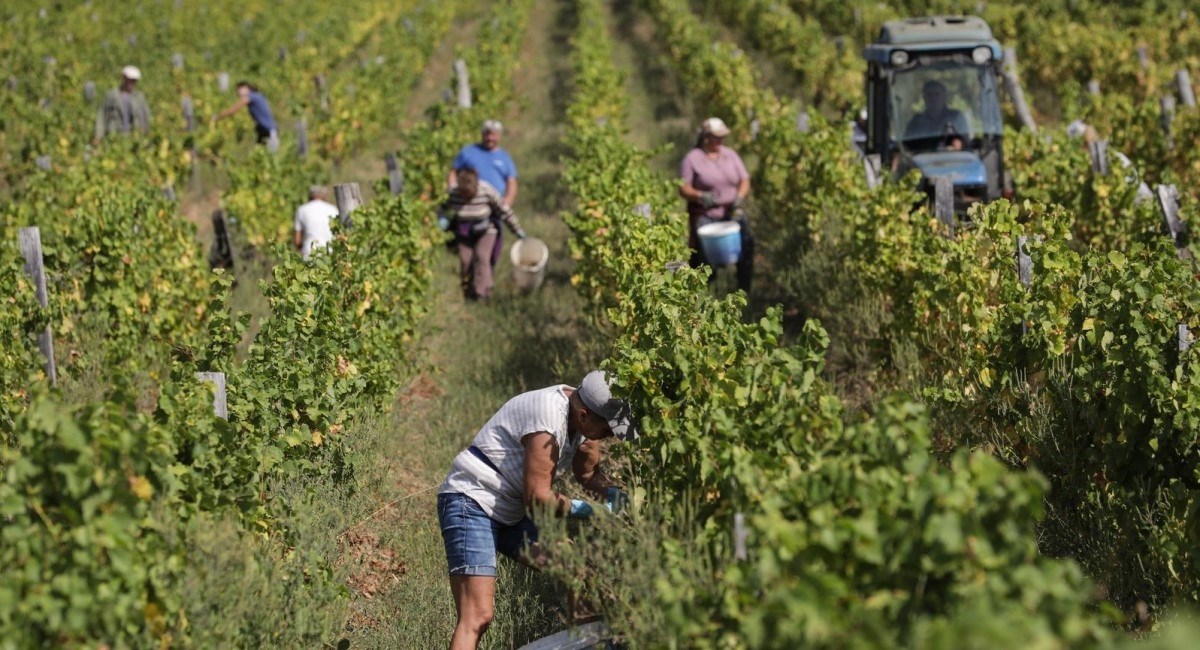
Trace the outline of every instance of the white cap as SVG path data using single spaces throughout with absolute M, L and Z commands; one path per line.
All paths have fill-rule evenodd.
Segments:
M 614 435 L 621 440 L 631 440 L 639 437 L 639 433 L 633 421 L 628 402 L 615 398 L 612 394 L 610 382 L 612 378 L 604 371 L 591 371 L 582 381 L 578 391 L 581 400 L 588 409 L 605 419 Z
M 717 117 L 711 117 L 703 121 L 701 128 L 701 134 L 708 134 L 719 137 L 724 137 L 730 134 L 730 130 L 724 122 L 724 121 Z
M 141 72 L 136 66 L 125 66 L 121 72 L 123 77 L 132 80 L 141 80 Z

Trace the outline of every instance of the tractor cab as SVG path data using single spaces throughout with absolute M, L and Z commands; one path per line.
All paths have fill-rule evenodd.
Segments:
M 1011 188 L 1004 167 L 1002 145 L 1003 133 L 999 93 L 1002 50 L 985 21 L 978 17 L 938 16 L 885 22 L 879 38 L 863 50 L 866 61 L 867 133 L 866 154 L 879 156 L 880 168 L 890 170 L 897 178 L 916 168 L 922 174 L 922 187 L 932 194 L 935 178 L 948 176 L 953 183 L 955 211 L 962 214 L 973 204 L 1011 195 Z

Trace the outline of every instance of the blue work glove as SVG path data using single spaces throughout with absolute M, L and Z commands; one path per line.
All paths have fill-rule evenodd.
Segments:
M 526 234 L 524 230 L 522 229 L 517 229 L 515 234 L 517 238 L 521 240 L 525 240 L 526 238 Z
M 593 508 L 588 502 L 578 499 L 571 499 L 571 506 L 567 516 L 570 518 L 590 518 L 593 514 Z
M 629 494 L 617 487 L 610 487 L 606 490 L 605 505 L 608 510 L 614 514 L 620 513 L 629 503 Z
M 447 231 L 450 227 L 450 219 L 444 215 L 439 215 L 437 221 L 439 230 L 443 231 Z

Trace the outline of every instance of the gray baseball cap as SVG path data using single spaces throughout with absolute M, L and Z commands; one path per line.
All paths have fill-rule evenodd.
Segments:
M 588 409 L 605 419 L 614 435 L 622 440 L 632 440 L 637 438 L 639 434 L 634 423 L 628 402 L 613 397 L 611 389 L 611 379 L 608 374 L 602 371 L 591 371 L 583 380 L 578 389 L 581 400 Z

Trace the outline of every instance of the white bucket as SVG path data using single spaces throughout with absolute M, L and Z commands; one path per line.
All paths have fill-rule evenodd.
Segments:
M 741 245 L 740 224 L 732 221 L 722 221 L 705 225 L 698 228 L 697 233 L 706 259 L 712 266 L 722 266 L 738 263 L 741 251 Z
M 527 238 L 515 242 L 510 249 L 510 260 L 513 266 L 514 281 L 519 289 L 530 291 L 536 289 L 543 283 L 545 276 L 545 271 L 549 256 L 548 247 L 540 239 L 532 238 Z

